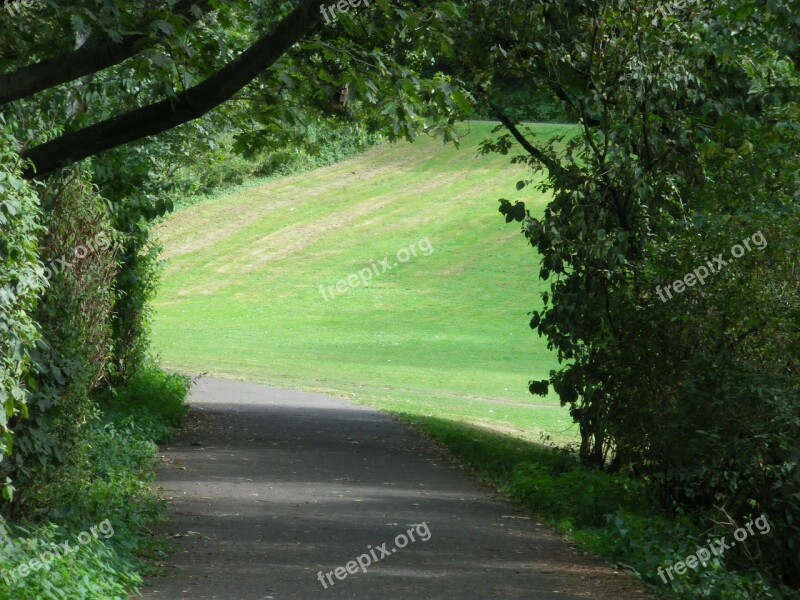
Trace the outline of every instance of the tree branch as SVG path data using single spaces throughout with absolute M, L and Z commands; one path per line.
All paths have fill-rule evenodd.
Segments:
M 26 151 L 22 156 L 34 164 L 23 173 L 27 179 L 46 175 L 61 167 L 133 141 L 157 134 L 200 117 L 229 99 L 271 66 L 305 35 L 314 29 L 322 19 L 317 0 L 306 0 L 295 9 L 269 34 L 262 37 L 229 64 L 201 83 L 180 94 L 173 100 L 165 100 L 101 122 L 62 136 Z
M 70 53 L 63 56 L 46 60 L 21 68 L 9 74 L 0 75 L 0 106 L 35 94 L 50 88 L 102 70 L 120 63 L 136 55 L 144 49 L 154 45 L 157 41 L 142 33 L 133 33 L 125 36 L 118 42 L 113 42 L 100 33 L 94 33 L 81 47 Z M 197 6 L 202 10 L 207 10 L 210 6 L 210 0 L 181 0 L 172 8 L 176 14 L 191 15 L 191 6 Z M 146 31 L 150 21 L 143 21 L 136 27 L 136 31 Z
M 546 153 L 532 145 L 519 130 L 513 121 L 494 104 L 490 104 L 490 107 L 500 122 L 508 129 L 511 134 L 529 154 L 546 166 L 550 172 L 552 176 L 557 177 L 563 173 L 564 169 L 561 164 L 546 154 Z

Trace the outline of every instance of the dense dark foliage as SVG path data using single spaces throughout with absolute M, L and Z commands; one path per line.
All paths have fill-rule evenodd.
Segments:
M 800 585 L 800 474 L 798 456 L 800 432 L 800 279 L 798 275 L 800 116 L 796 12 L 791 3 L 771 3 L 767 12 L 759 2 L 569 3 L 511 3 L 503 24 L 490 32 L 495 41 L 482 86 L 488 102 L 528 152 L 519 159 L 547 172 L 543 188 L 554 195 L 543 216 L 528 214 L 523 202 L 500 201 L 506 220 L 522 222 L 524 234 L 542 256 L 541 277 L 552 284 L 530 322 L 565 364 L 549 380 L 581 428 L 580 455 L 586 465 L 625 471 L 644 479 L 665 507 L 707 515 L 709 525 L 729 532 L 759 513 L 768 515 L 779 533 L 731 557 L 734 563 L 758 565 Z M 530 72 L 533 86 L 549 87 L 580 126 L 574 137 L 540 146 L 527 140 L 491 93 L 495 75 Z M 511 134 L 487 143 L 484 151 L 509 152 Z M 531 382 L 531 392 L 547 394 L 548 382 Z M 520 27 L 534 15 L 535 29 Z M 476 14 L 489 7 L 476 2 Z M 488 50 L 479 46 L 476 61 Z

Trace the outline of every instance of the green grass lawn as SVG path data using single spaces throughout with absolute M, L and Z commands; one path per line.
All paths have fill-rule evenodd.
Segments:
M 425 137 L 414 144 L 385 144 L 351 160 L 304 174 L 245 186 L 189 207 L 173 215 L 157 229 L 167 263 L 155 308 L 154 343 L 165 365 L 174 369 L 338 394 L 400 414 L 456 420 L 537 441 L 543 432 L 560 442 L 575 439 L 569 416 L 554 397 L 536 398 L 526 392 L 529 379 L 544 379 L 557 363 L 541 339 L 528 328 L 528 311 L 539 305 L 538 257 L 515 225 L 506 225 L 498 210 L 498 198 L 524 199 L 535 212 L 548 200 L 530 187 L 517 193 L 515 183 L 531 173 L 502 156 L 477 157 L 478 143 L 491 133 L 492 123 L 463 124 L 465 136 L 460 150 Z M 327 301 L 320 291 L 387 257 L 393 266 L 399 251 L 426 239 L 432 248 L 373 278 L 368 287 L 359 285 Z M 533 129 L 542 138 L 570 131 L 568 126 L 538 125 Z

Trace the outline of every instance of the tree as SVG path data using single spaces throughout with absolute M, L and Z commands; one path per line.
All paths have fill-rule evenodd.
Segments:
M 299 40 L 319 23 L 320 15 L 315 2 L 305 1 L 286 16 L 270 34 L 263 36 L 229 64 L 203 82 L 180 93 L 174 98 L 161 101 L 64 135 L 23 152 L 23 157 L 34 163 L 25 173 L 30 178 L 48 174 L 72 161 L 77 161 L 126 143 L 163 132 L 200 117 L 229 99 L 271 66 Z M 126 40 L 110 47 L 120 49 L 115 53 L 108 53 L 111 57 L 108 61 L 95 63 L 101 68 L 114 59 L 124 60 L 134 54 L 124 50 L 134 48 L 136 36 L 129 36 Z M 42 85 L 52 85 L 63 78 L 55 75 L 62 70 L 52 64 L 53 74 L 49 82 L 45 80 Z M 72 55 L 82 53 L 81 48 Z M 12 73 L 10 80 L 16 79 Z
M 321 30 L 322 16 L 318 3 L 309 0 L 300 2 L 286 14 L 279 13 L 287 2 L 262 2 L 249 9 L 254 15 L 271 8 L 274 25 L 233 59 L 215 69 L 198 68 L 200 62 L 195 56 L 183 66 L 198 70 L 191 78 L 202 78 L 196 85 L 185 87 L 189 77 L 184 73 L 179 81 L 161 83 L 168 97 L 129 111 L 120 107 L 109 118 L 73 130 L 72 126 L 62 135 L 25 149 L 22 154 L 32 165 L 24 171 L 27 178 L 42 177 L 64 166 L 112 148 L 172 129 L 202 116 L 229 100 L 257 79 L 266 79 L 266 72 L 300 43 Z M 168 4 L 155 10 L 131 2 L 131 9 L 125 15 L 114 14 L 113 25 L 105 23 L 110 16 L 95 16 L 91 24 L 82 21 L 85 8 L 59 6 L 60 13 L 74 11 L 70 16 L 77 36 L 87 28 L 91 30 L 77 49 L 24 66 L 0 77 L 0 106 L 57 88 L 127 61 L 149 58 L 155 62 L 152 52 L 160 47 L 178 46 L 188 55 L 195 50 L 185 44 L 204 23 L 203 12 L 211 3 L 180 0 L 167 12 Z M 377 48 L 357 47 L 373 34 L 393 45 L 397 42 L 387 35 L 389 26 L 397 23 L 420 30 L 425 21 L 456 13 L 451 4 L 434 5 L 433 9 L 413 6 L 415 3 L 377 2 L 373 9 L 383 16 L 383 23 L 367 25 L 364 16 L 339 14 L 343 31 L 353 34 L 348 46 L 336 35 L 322 33 L 316 40 L 316 54 L 337 61 L 366 96 L 377 103 L 376 91 L 401 77 L 414 78 L 407 66 L 400 66 L 391 53 L 378 52 L 376 64 L 360 61 L 385 81 L 381 87 L 367 77 L 360 77 L 346 61 L 359 59 Z M 412 135 L 413 106 L 433 101 L 447 104 L 451 99 L 405 84 L 398 89 L 402 106 L 396 106 L 394 114 L 384 113 L 402 123 L 395 132 Z M 172 67 L 179 63 L 175 55 L 156 54 L 157 64 Z M 216 31 L 218 44 L 231 35 L 230 31 Z M 417 12 L 412 16 L 402 10 L 402 4 L 410 4 Z M 241 9 L 244 3 L 232 2 L 227 11 Z M 125 22 L 134 22 L 133 33 L 125 33 Z M 146 16 L 137 20 L 137 15 L 142 11 Z
M 546 338 L 562 364 L 546 381 L 531 381 L 531 392 L 547 394 L 550 385 L 568 407 L 581 432 L 580 456 L 588 467 L 625 471 L 647 480 L 666 508 L 693 509 L 712 529 L 719 522 L 736 523 L 763 512 L 779 522 L 776 527 L 800 540 L 800 445 L 800 361 L 800 315 L 798 169 L 800 147 L 797 3 L 771 2 L 767 12 L 759 2 L 530 2 L 497 5 L 475 2 L 468 20 L 479 29 L 462 31 L 459 73 L 473 72 L 473 92 L 493 110 L 509 132 L 483 145 L 486 152 L 512 153 L 514 139 L 525 151 L 513 158 L 546 175 L 517 183 L 521 195 L 532 182 L 553 196 L 542 215 L 529 213 L 523 201 L 500 200 L 506 221 L 522 223 L 522 232 L 541 257 L 540 277 L 551 284 L 532 316 L 530 327 Z M 511 77 L 551 91 L 578 123 L 573 135 L 550 140 L 532 139 L 496 91 L 496 83 Z M 729 557 L 729 562 L 754 565 L 797 585 L 797 544 L 785 538 L 763 543 L 757 552 Z

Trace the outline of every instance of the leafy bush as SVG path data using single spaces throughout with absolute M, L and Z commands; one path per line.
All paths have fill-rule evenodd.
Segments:
M 3 557 L 3 577 L 0 581 L 0 600 L 67 600 L 75 598 L 96 599 L 129 599 L 129 591 L 141 585 L 141 578 L 132 570 L 131 565 L 120 559 L 106 542 L 98 540 L 80 547 L 74 538 L 80 531 L 71 532 L 50 524 L 25 528 L 16 528 L 19 533 L 5 543 Z M 46 568 L 38 568 L 26 576 L 15 575 L 20 567 L 30 565 L 33 560 L 41 561 L 43 556 L 50 561 Z M 56 548 L 65 542 L 77 550 L 72 553 L 58 552 Z
M 570 120 L 559 99 L 549 90 L 535 87 L 532 81 L 509 78 L 496 82 L 496 87 L 493 91 L 493 102 L 503 106 L 511 117 L 521 122 L 566 123 Z M 478 105 L 474 111 L 473 118 L 495 120 L 496 116 L 486 106 Z
M 0 530 L 0 546 L 4 574 L 52 549 L 52 544 L 67 542 L 79 550 L 68 554 L 59 554 L 46 569 L 40 569 L 25 577 L 0 579 L 0 600 L 23 599 L 49 600 L 75 598 L 103 600 L 110 598 L 127 598 L 142 582 L 140 573 L 150 570 L 148 559 L 164 555 L 163 544 L 152 539 L 148 528 L 163 519 L 164 505 L 154 491 L 153 484 L 158 456 L 156 441 L 168 438 L 188 388 L 185 380 L 151 367 L 146 371 L 134 374 L 132 387 L 116 391 L 116 398 L 125 400 L 93 418 L 87 426 L 86 441 L 81 445 L 79 459 L 60 467 L 58 481 L 48 481 L 31 492 L 26 508 L 25 520 L 8 526 L 9 538 L 4 541 Z M 114 535 L 83 545 L 76 542 L 76 537 L 107 520 Z M 160 397 L 169 410 L 161 411 L 157 401 Z
M 298 125 L 299 130 L 293 134 L 303 139 L 303 145 L 275 144 L 268 150 L 261 147 L 263 134 L 256 132 L 241 133 L 234 137 L 231 133 L 220 134 L 208 141 L 206 150 L 195 151 L 191 161 L 187 160 L 183 166 L 177 170 L 169 196 L 177 206 L 186 206 L 194 201 L 193 196 L 210 194 L 227 186 L 238 185 L 251 178 L 289 175 L 332 164 L 350 157 L 367 149 L 379 141 L 379 136 L 369 133 L 357 124 L 322 121 L 315 124 Z M 258 144 L 252 139 L 258 137 Z
M 20 164 L 15 141 L 7 129 L 4 115 L 0 113 L 0 233 L 0 336 L 0 486 L 3 498 L 11 500 L 14 489 L 9 476 L 11 467 L 8 456 L 13 447 L 13 423 L 17 418 L 28 414 L 27 401 L 30 390 L 27 383 L 34 370 L 32 356 L 39 338 L 39 331 L 32 316 L 37 300 L 44 288 L 42 269 L 39 263 L 39 236 L 43 231 L 39 201 L 32 187 L 21 178 Z
M 110 327 L 113 298 L 111 287 L 116 271 L 116 258 L 103 206 L 88 182 L 85 171 L 75 170 L 51 181 L 41 194 L 46 213 L 43 222 L 47 229 L 41 237 L 40 244 L 46 290 L 32 315 L 41 328 L 41 339 L 32 355 L 36 370 L 35 376 L 28 379 L 30 390 L 29 419 L 15 419 L 14 427 L 17 443 L 12 460 L 14 478 L 25 484 L 55 475 L 57 466 L 73 461 L 83 439 L 85 424 L 90 421 L 95 409 L 89 394 L 106 375 L 111 351 Z
M 189 388 L 189 381 L 185 376 L 167 373 L 159 369 L 154 363 L 151 362 L 130 377 L 125 387 L 119 390 L 111 389 L 106 395 L 104 403 L 105 409 L 109 414 L 128 413 L 135 414 L 138 422 L 146 422 L 153 427 L 158 423 L 177 428 L 182 425 L 187 411 L 185 401 Z M 155 438 L 162 440 L 165 436 L 165 432 L 161 431 Z

